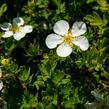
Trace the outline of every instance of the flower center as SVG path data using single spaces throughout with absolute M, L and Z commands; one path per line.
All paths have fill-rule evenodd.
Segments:
M 71 44 L 73 39 L 75 38 L 73 36 L 70 32 L 64 35 L 64 42 L 69 43 L 67 44 Z
M 13 24 L 11 28 L 10 27 L 10 31 L 12 31 L 14 33 L 19 32 L 20 27 L 17 26 Z
M 19 32 L 19 28 L 18 27 L 14 27 L 13 25 L 12 30 L 14 33 Z

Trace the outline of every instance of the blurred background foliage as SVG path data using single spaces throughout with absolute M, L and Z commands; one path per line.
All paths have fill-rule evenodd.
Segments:
M 21 17 L 25 20 L 25 24 L 29 24 L 33 26 L 33 32 L 29 34 L 24 38 L 19 41 L 16 41 L 11 37 L 7 39 L 2 39 L 3 31 L 0 31 L 0 67 L 2 70 L 3 75 L 1 78 L 4 84 L 3 88 L 0 92 L 0 109 L 6 109 L 6 104 L 8 109 L 85 109 L 84 103 L 91 102 L 95 100 L 90 91 L 94 90 L 105 96 L 109 96 L 109 1 L 107 0 L 45 0 L 0 0 L 0 25 L 4 22 L 12 22 L 12 19 L 16 17 Z M 56 55 L 55 50 L 50 50 L 46 47 L 45 42 L 47 35 L 53 32 L 52 28 L 56 21 L 60 20 L 62 19 L 67 20 L 71 26 L 76 21 L 82 21 L 86 22 L 87 27 L 87 31 L 86 36 L 89 40 L 90 46 L 88 50 L 84 52 L 74 46 L 73 52 L 70 56 L 65 58 L 61 58 Z M 5 59 L 9 60 L 5 64 L 1 61 Z

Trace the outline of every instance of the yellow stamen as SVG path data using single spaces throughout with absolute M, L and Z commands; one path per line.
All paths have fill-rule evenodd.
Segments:
M 19 30 L 19 28 L 17 27 L 13 27 L 12 30 L 14 33 L 18 32 Z
M 10 28 L 10 32 L 11 31 L 14 33 L 19 32 L 19 28 L 21 28 L 13 25 L 12 24 L 12 28 Z
M 6 65 L 10 64 L 9 63 L 9 59 L 3 59 L 1 62 L 1 64 Z
M 70 44 L 71 44 L 73 39 L 75 38 L 73 36 L 70 32 L 64 35 L 64 42 Z

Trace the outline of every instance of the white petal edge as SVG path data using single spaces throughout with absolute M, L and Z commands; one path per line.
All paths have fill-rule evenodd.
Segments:
M 3 87 L 3 83 L 0 79 L 0 91 Z
M 96 109 L 96 104 L 94 103 L 86 103 L 85 105 L 87 109 Z
M 32 32 L 33 29 L 31 25 L 26 25 L 23 27 L 21 27 L 20 31 L 25 33 L 29 33 Z
M 75 39 L 71 42 L 74 44 L 80 47 L 80 49 L 84 51 L 88 49 L 89 48 L 89 44 L 88 39 L 84 36 L 78 36 L 80 37 L 75 37 Z
M 14 39 L 18 41 L 19 40 L 23 38 L 24 36 L 25 38 L 26 33 L 20 32 L 18 32 L 14 34 Z
M 7 31 L 12 28 L 12 27 L 11 23 L 2 23 L 4 24 L 0 24 L 0 28 L 3 30 Z
M 48 48 L 52 49 L 56 47 L 57 47 L 58 44 L 62 43 L 64 39 L 62 39 L 64 38 L 60 36 L 55 34 L 49 34 L 46 39 L 45 42 Z
M 101 102 L 102 100 L 103 102 L 103 97 L 99 94 L 94 91 L 91 91 L 91 93 L 95 98 L 96 100 Z
M 59 47 L 57 47 L 56 51 L 58 56 L 62 57 L 66 57 L 70 55 L 72 53 L 72 49 L 71 46 L 65 43 L 61 43 L 63 44 L 59 45 Z
M 19 17 L 17 17 L 13 19 L 13 25 L 17 25 L 18 27 L 24 25 L 24 21 L 23 18 Z
M 13 34 L 13 32 L 11 31 L 6 31 L 2 37 L 5 38 L 11 37 Z
M 67 33 L 69 29 L 69 25 L 67 21 L 63 20 L 59 20 L 61 21 L 56 22 L 53 28 L 54 32 L 58 34 L 63 36 L 63 35 Z
M 82 21 L 78 22 L 77 21 L 75 22 L 74 23 L 72 27 L 72 30 L 71 31 L 74 36 L 79 36 L 84 34 L 87 30 L 86 24 L 83 22 Z
M 2 69 L 0 67 L 0 79 L 2 76 Z

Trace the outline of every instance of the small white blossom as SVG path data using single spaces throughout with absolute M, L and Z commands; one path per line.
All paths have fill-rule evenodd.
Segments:
M 98 102 L 100 102 L 104 100 L 102 96 L 94 91 L 91 91 L 91 93 L 95 98 Z
M 0 67 L 0 79 L 2 76 L 2 71 Z
M 56 47 L 57 47 L 56 51 L 58 56 L 64 57 L 69 56 L 72 52 L 72 45 L 74 44 L 80 47 L 80 49 L 84 51 L 88 49 L 89 45 L 89 43 L 86 37 L 82 35 L 86 32 L 86 29 L 87 31 L 86 25 L 85 23 L 81 21 L 79 22 L 76 21 L 73 25 L 71 29 L 70 28 L 68 22 L 64 20 L 61 20 L 57 22 L 56 23 L 53 28 L 53 29 L 55 33 L 49 34 L 47 37 L 45 42 L 48 48 L 52 49 Z
M 3 87 L 3 83 L 1 79 L 0 82 L 0 91 Z M 2 76 L 2 69 L 0 67 L 0 79 Z
M 3 83 L 0 79 L 0 91 L 3 87 Z
M 1 29 L 5 31 L 4 35 L 1 37 L 6 38 L 13 36 L 15 40 L 19 40 L 24 37 L 25 37 L 26 33 L 29 33 L 33 31 L 31 30 L 33 30 L 31 25 L 27 25 L 23 26 L 24 24 L 24 20 L 20 17 L 16 17 L 18 18 L 14 18 L 12 24 L 10 23 L 4 23 L 0 25 Z
M 109 109 L 109 96 L 105 99 L 99 94 L 94 91 L 91 91 L 91 93 L 95 98 L 97 101 L 95 102 L 90 103 L 86 103 L 86 108 L 89 109 Z
M 94 103 L 86 103 L 85 105 L 87 109 L 96 109 L 96 104 Z

